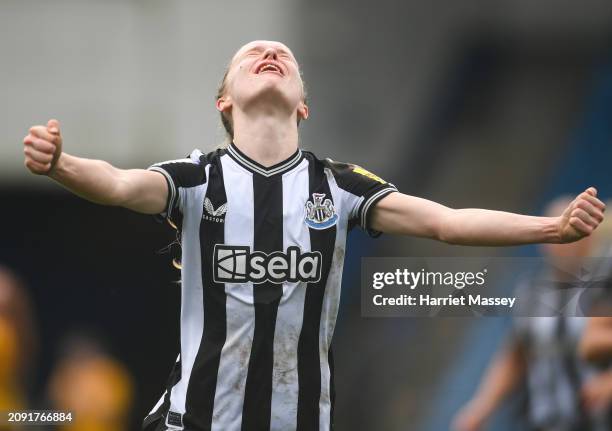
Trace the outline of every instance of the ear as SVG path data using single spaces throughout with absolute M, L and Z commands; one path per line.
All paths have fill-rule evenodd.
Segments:
M 232 108 L 231 98 L 225 96 L 218 99 L 217 98 L 216 105 L 216 109 L 221 112 L 225 112 Z
M 305 120 L 308 118 L 309 114 L 309 109 L 307 105 L 303 102 L 300 102 L 300 104 L 297 111 L 298 117 L 300 119 Z

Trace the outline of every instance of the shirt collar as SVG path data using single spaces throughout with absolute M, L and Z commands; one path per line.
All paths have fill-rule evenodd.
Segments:
M 270 177 L 277 174 L 281 174 L 290 170 L 299 164 L 302 159 L 302 151 L 298 148 L 295 153 L 288 158 L 281 162 L 269 167 L 266 167 L 251 159 L 238 149 L 232 141 L 228 148 L 228 154 L 239 164 L 248 170 L 266 177 Z

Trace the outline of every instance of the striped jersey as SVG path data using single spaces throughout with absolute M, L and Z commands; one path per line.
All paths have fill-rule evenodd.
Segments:
M 368 215 L 378 200 L 397 189 L 360 166 L 316 158 L 312 153 L 298 149 L 289 159 L 270 167 L 265 167 L 246 156 L 234 144 L 230 146 L 207 154 L 194 150 L 188 158 L 158 163 L 148 169 L 164 174 L 169 188 L 167 208 L 163 215 L 179 230 L 181 246 L 181 281 L 180 352 L 163 395 L 143 423 L 146 430 L 231 431 L 295 430 L 322 431 L 333 429 L 333 365 L 331 345 L 339 304 L 341 280 L 347 232 L 357 224 L 374 236 L 379 233 L 368 228 Z

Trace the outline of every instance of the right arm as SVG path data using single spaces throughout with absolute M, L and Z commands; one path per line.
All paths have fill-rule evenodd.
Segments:
M 75 194 L 95 203 L 106 205 L 121 206 L 137 212 L 149 214 L 158 214 L 165 211 L 168 197 L 168 186 L 164 176 L 157 172 L 140 169 L 125 170 L 116 168 L 104 161 L 76 157 L 62 152 L 62 139 L 57 120 L 50 120 L 46 126 L 35 126 L 29 129 L 29 133 L 24 139 L 25 166 L 34 174 L 47 175 Z
M 453 429 L 459 431 L 478 431 L 482 429 L 485 423 L 508 395 L 514 390 L 524 375 L 526 368 L 524 352 L 520 341 L 514 339 L 498 353 L 490 367 L 487 371 L 474 397 L 463 407 L 454 420 Z

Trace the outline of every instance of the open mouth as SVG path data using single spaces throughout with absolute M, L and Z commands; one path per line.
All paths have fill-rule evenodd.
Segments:
M 281 68 L 277 65 L 274 63 L 269 62 L 265 62 L 258 66 L 257 71 L 256 69 L 256 74 L 267 73 L 276 73 L 282 76 L 283 76 L 283 72 Z

